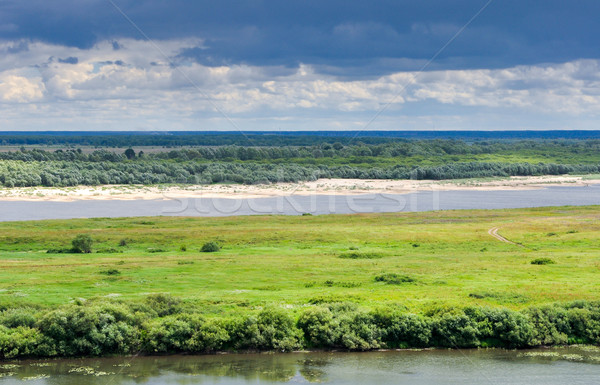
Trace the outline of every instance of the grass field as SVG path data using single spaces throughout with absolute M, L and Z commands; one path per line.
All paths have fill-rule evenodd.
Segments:
M 259 216 L 216 218 L 177 218 L 169 217 L 71 220 L 0 223 L 0 304 L 52 306 L 68 303 L 78 298 L 117 297 L 129 300 L 141 300 L 151 293 L 167 293 L 202 305 L 206 314 L 223 314 L 272 304 L 296 309 L 308 304 L 351 300 L 367 307 L 399 304 L 414 312 L 423 312 L 432 307 L 473 305 L 498 306 L 519 309 L 538 304 L 583 299 L 592 300 L 600 298 L 600 207 L 560 207 L 552 208 L 322 216 Z M 45 250 L 70 247 L 71 239 L 82 232 L 94 238 L 93 254 L 49 254 Z M 202 244 L 216 240 L 223 248 L 215 253 L 200 253 Z M 517 244 L 502 242 L 487 233 L 493 227 L 499 227 L 498 234 Z M 534 265 L 531 260 L 550 257 L 554 264 Z M 383 274 L 398 274 L 389 283 Z

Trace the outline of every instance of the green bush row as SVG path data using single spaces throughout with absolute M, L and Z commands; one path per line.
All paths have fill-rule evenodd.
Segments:
M 159 295 L 149 297 L 142 303 L 106 302 L 87 301 L 63 306 L 52 311 L 21 307 L 4 308 L 0 313 L 0 358 L 97 356 L 121 354 L 141 354 L 204 353 L 218 351 L 265 350 L 287 351 L 304 348 L 363 350 L 382 348 L 435 347 L 458 348 L 491 347 L 522 348 L 545 345 L 558 345 L 570 343 L 600 344 L 600 302 L 579 302 L 533 307 L 520 311 L 475 307 L 434 309 L 422 314 L 411 314 L 398 307 L 385 307 L 374 309 L 363 309 L 352 303 L 337 303 L 312 306 L 296 311 L 273 307 L 229 317 L 207 317 L 192 305 L 168 296 Z
M 7 160 L 0 160 L 0 187 L 23 187 L 36 186 L 59 187 L 83 185 L 124 184 L 159 184 L 163 183 L 206 184 L 230 182 L 244 184 L 309 181 L 322 178 L 365 179 L 445 179 L 574 174 L 595 174 L 600 172 L 600 164 L 507 163 L 493 162 L 455 162 L 438 166 L 419 166 L 375 164 L 368 167 L 357 165 L 319 165 L 288 163 L 277 164 L 273 163 L 198 162 L 192 161 L 172 162 L 168 160 L 155 159 L 136 162 L 33 161 Z

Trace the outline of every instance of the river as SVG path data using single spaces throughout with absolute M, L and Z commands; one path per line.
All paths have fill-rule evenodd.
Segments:
M 563 348 L 521 351 L 503 350 L 437 350 L 354 353 L 233 354 L 198 356 L 139 357 L 9 362 L 0 363 L 0 376 L 5 375 L 0 381 L 4 384 L 19 384 L 25 381 L 30 384 L 74 384 L 108 385 L 151 384 L 219 384 L 223 385 L 323 383 L 330 384 L 412 384 L 427 385 L 431 384 L 482 385 L 509 384 L 513 385 L 594 384 L 600 383 L 600 349 L 591 347 Z
M 469 190 L 449 191 L 423 191 L 407 194 L 318 195 L 296 195 L 249 199 L 199 198 L 179 198 L 155 200 L 79 200 L 68 202 L 44 201 L 0 201 L 0 221 L 110 217 L 174 215 L 179 216 L 219 216 L 272 214 L 295 215 L 310 213 L 315 215 L 378 212 L 420 211 L 462 209 L 498 209 L 574 205 L 600 205 L 600 185 L 588 186 L 554 186 L 541 189 L 527 190 L 502 190 L 480 191 Z

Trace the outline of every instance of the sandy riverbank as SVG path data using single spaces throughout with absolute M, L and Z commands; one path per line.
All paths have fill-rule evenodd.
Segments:
M 424 180 L 369 180 L 347 179 L 321 179 L 316 181 L 295 183 L 281 183 L 265 185 L 237 185 L 233 184 L 201 185 L 178 185 L 156 186 L 126 185 L 82 186 L 59 188 L 34 187 L 22 188 L 0 188 L 0 200 L 29 201 L 111 200 L 164 199 L 204 197 L 233 198 L 256 198 L 286 195 L 308 195 L 312 194 L 337 195 L 371 194 L 375 193 L 400 194 L 428 190 L 514 190 L 537 189 L 549 186 L 583 186 L 593 184 L 600 184 L 600 179 L 587 179 L 581 176 L 540 176 L 538 177 L 515 177 L 499 179 L 444 180 L 440 181 Z

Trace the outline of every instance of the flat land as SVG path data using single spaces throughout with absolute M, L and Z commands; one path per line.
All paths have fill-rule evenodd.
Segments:
M 600 183 L 600 175 L 572 175 L 552 176 L 537 176 L 498 178 L 484 178 L 445 180 L 381 180 L 359 179 L 321 179 L 309 182 L 261 184 L 253 185 L 231 184 L 187 185 L 115 185 L 56 187 L 24 187 L 0 188 L 0 200 L 29 201 L 113 200 L 204 198 L 220 198 L 239 199 L 272 197 L 294 195 L 348 195 L 381 193 L 390 194 L 405 194 L 420 191 L 479 190 L 479 191 L 539 189 L 549 186 L 583 186 Z
M 151 293 L 166 293 L 204 305 L 207 313 L 217 314 L 274 304 L 298 309 L 308 304 L 349 300 L 371 307 L 381 304 L 401 304 L 414 312 L 441 305 L 466 305 L 501 306 L 518 309 L 537 304 L 580 299 L 600 299 L 600 206 L 504 210 L 449 211 L 439 212 L 311 216 L 263 216 L 212 218 L 153 218 L 87 219 L 0 223 L 0 305 L 29 304 L 45 307 L 68 303 L 78 298 L 113 297 L 136 301 Z M 46 250 L 70 247 L 70 240 L 82 233 L 91 235 L 95 242 L 92 254 L 51 254 Z M 409 278 L 409 282 L 385 283 L 374 278 L 387 273 Z M 199 250 L 208 241 L 217 241 L 224 247 L 218 252 L 204 253 Z M 536 258 L 550 258 L 555 264 L 537 265 L 529 263 Z M 489 234 L 494 233 L 513 243 L 505 242 Z

